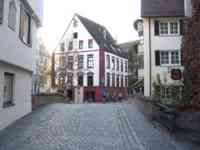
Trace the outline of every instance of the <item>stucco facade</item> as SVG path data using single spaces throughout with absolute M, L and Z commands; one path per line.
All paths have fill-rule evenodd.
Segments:
M 106 29 L 106 28 L 90 20 L 79 15 L 75 14 L 72 20 L 66 30 L 63 36 L 55 53 L 56 56 L 56 52 L 59 56 L 61 52 L 65 54 L 66 71 L 64 72 L 66 76 L 65 81 L 65 88 L 66 88 L 73 93 L 73 89 L 80 86 L 83 87 L 84 93 L 84 100 L 93 99 L 92 102 L 102 102 L 103 100 L 102 92 L 107 90 L 107 94 L 111 88 L 112 91 L 121 88 L 125 88 L 125 78 L 128 74 L 128 70 L 125 74 L 125 61 L 128 65 L 128 60 L 124 57 L 120 55 L 120 49 L 116 47 L 116 45 L 110 34 Z M 107 86 L 107 72 L 110 76 L 110 80 L 114 79 L 115 83 L 117 79 L 117 75 L 121 77 L 123 74 L 123 85 L 117 85 L 117 83 L 111 84 Z M 118 64 L 120 65 L 123 60 L 123 68 L 124 68 L 122 72 L 116 69 L 117 64 L 117 60 L 119 60 Z M 110 58 L 110 68 L 107 68 L 107 58 L 108 54 Z M 112 69 L 113 65 L 111 61 L 113 57 L 115 69 Z M 55 64 L 55 70 L 60 67 Z M 90 41 L 92 41 L 92 44 L 90 48 Z M 54 76 L 59 77 L 59 73 Z M 78 84 L 81 79 L 81 85 Z M 113 48 L 116 52 L 112 52 Z M 81 62 L 81 67 L 79 66 Z M 81 59 L 78 57 L 81 56 Z M 114 74 L 114 77 L 111 75 Z
M 183 81 L 175 81 L 171 79 L 171 69 L 176 68 L 183 70 L 183 68 L 181 64 L 181 60 L 180 59 L 178 64 L 157 65 L 156 64 L 156 52 L 157 50 L 162 51 L 175 51 L 175 50 L 179 52 L 179 60 L 181 56 L 180 50 L 181 48 L 182 36 L 180 33 L 180 26 L 181 24 L 179 23 L 182 18 L 180 17 L 145 17 L 144 19 L 143 17 L 144 27 L 144 92 L 145 96 L 153 96 L 154 89 L 153 88 L 153 84 L 157 82 L 157 77 L 159 74 L 161 82 L 166 85 L 173 85 L 173 84 L 177 85 L 181 85 Z M 155 35 L 155 21 L 168 22 L 177 22 L 178 24 L 178 34 L 176 35 Z
M 1 11 L 3 15 L 2 24 L 0 24 L 0 39 L 1 43 L 0 48 L 0 105 L 0 130 L 16 120 L 27 114 L 31 111 L 31 91 L 32 73 L 34 69 L 34 56 L 36 48 L 37 42 L 37 29 L 41 24 L 39 16 L 37 16 L 36 12 L 32 10 L 32 5 L 26 1 L 14 0 L 4 0 L 3 3 Z M 20 38 L 21 28 L 20 23 L 22 7 L 24 11 L 25 10 L 30 21 L 29 22 L 30 31 L 29 32 L 30 36 L 29 37 L 30 43 L 24 43 L 25 37 L 24 39 Z M 10 15 L 10 9 L 11 1 L 15 10 L 15 15 L 13 19 L 15 20 L 14 29 L 9 26 L 8 18 Z M 12 81 L 7 81 L 7 75 L 12 77 Z M 8 95 L 10 95 L 10 100 L 5 102 L 5 100 Z M 8 82 L 13 83 L 8 86 Z M 9 87 L 9 93 L 7 91 Z M 36 4 L 39 6 L 39 3 Z

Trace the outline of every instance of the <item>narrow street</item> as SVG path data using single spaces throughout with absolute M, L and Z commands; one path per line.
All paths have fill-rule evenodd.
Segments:
M 0 132 L 0 150 L 152 150 L 185 150 L 173 141 L 171 137 L 164 135 L 151 125 L 139 111 L 135 108 L 130 107 L 128 104 L 96 104 L 74 105 L 56 104 L 52 104 L 39 109 L 10 126 L 2 132 Z M 130 113 L 130 116 L 126 115 Z

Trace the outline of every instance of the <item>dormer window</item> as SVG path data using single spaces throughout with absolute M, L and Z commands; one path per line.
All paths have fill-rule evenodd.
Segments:
M 9 3 L 9 10 L 8 23 L 8 27 L 14 31 L 16 30 L 16 15 L 17 11 L 15 1 L 13 0 Z

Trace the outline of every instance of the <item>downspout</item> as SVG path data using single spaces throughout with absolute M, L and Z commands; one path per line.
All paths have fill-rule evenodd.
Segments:
M 149 77 L 150 81 L 149 80 L 150 84 L 149 86 L 150 92 L 150 96 L 152 96 L 152 75 L 151 77 L 152 73 L 152 52 L 151 54 L 152 51 L 151 44 L 152 46 L 151 41 L 151 20 L 149 16 L 149 62 L 150 60 L 149 67 L 149 75 L 150 79 Z

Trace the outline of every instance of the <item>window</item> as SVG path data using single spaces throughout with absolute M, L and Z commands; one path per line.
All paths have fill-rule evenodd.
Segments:
M 179 52 L 178 51 L 175 51 L 171 52 L 171 63 L 174 64 L 180 64 L 180 59 Z
M 121 87 L 125 86 L 124 85 L 124 78 L 122 74 L 121 76 Z
M 128 87 L 128 76 L 125 76 L 125 86 Z
M 21 6 L 20 21 L 20 38 L 22 41 L 24 43 L 28 45 L 32 44 L 31 43 L 31 18 L 29 14 L 27 13 L 23 7 L 24 6 Z
M 117 75 L 117 87 L 119 87 L 120 77 L 121 76 Z
M 88 86 L 93 86 L 93 78 L 94 74 L 91 72 L 89 72 L 87 76 L 88 80 L 87 78 Z
M 79 49 L 83 49 L 84 44 L 83 40 L 80 40 L 79 43 Z
M 59 61 L 60 66 L 63 67 L 65 66 L 65 57 L 64 56 L 60 56 Z
M 161 54 L 161 65 L 164 65 L 169 64 L 169 52 L 167 51 L 162 51 Z
M 123 60 L 121 58 L 121 72 L 123 72 L 123 67 L 124 69 L 123 64 Z
M 107 55 L 107 69 L 110 69 L 110 57 L 111 56 Z
M 14 104 L 13 100 L 14 92 L 14 74 L 6 73 L 4 73 L 4 84 L 3 99 L 4 97 L 3 105 L 4 109 L 6 107 L 13 106 Z
M 94 56 L 90 54 L 90 55 L 87 56 L 87 64 L 88 68 L 94 68 Z
M 179 30 L 178 32 L 178 23 L 176 22 L 171 22 L 170 25 L 170 33 L 173 34 L 178 34 Z
M 182 28 L 181 21 L 167 22 L 168 21 L 163 22 L 165 21 L 158 22 L 160 21 L 155 21 L 155 35 L 160 35 L 158 34 L 163 35 L 174 35 L 183 34 L 181 33 L 182 31 L 181 26 Z
M 78 21 L 74 19 L 73 23 L 73 27 L 77 27 L 78 25 Z
M 180 59 L 180 53 L 177 49 L 177 51 L 160 51 L 160 61 L 161 65 L 179 65 L 181 60 Z
M 139 55 L 138 58 L 138 69 L 144 69 L 144 55 Z
M 76 39 L 78 38 L 78 33 L 76 32 L 74 33 L 73 34 L 73 38 Z
M 88 42 L 88 48 L 93 48 L 93 39 L 89 39 Z
M 79 86 L 83 86 L 84 84 L 84 78 L 82 77 L 84 77 L 83 74 L 84 73 L 78 73 L 78 84 Z
M 119 58 L 117 58 L 117 71 L 119 71 Z
M 164 98 L 171 98 L 171 92 L 172 94 L 171 88 L 167 87 L 162 87 L 161 90 L 161 97 Z
M 70 40 L 68 50 L 72 50 L 73 48 L 73 42 L 71 41 Z
M 115 58 L 116 57 L 112 56 L 112 70 L 115 70 Z
M 8 27 L 14 31 L 16 30 L 16 15 L 17 11 L 15 1 L 13 0 L 9 3 L 9 10 L 8 23 Z
M 73 83 L 73 73 L 68 73 L 67 76 L 67 83 L 71 85 L 72 87 Z
M 65 51 L 65 43 L 63 41 L 60 45 L 60 49 L 61 51 Z
M 107 73 L 107 85 L 109 88 L 110 84 L 110 73 Z
M 73 56 L 68 56 L 68 69 L 73 70 Z
M 161 35 L 165 35 L 168 34 L 168 22 L 161 22 L 160 25 L 160 33 Z
M 128 61 L 125 61 L 125 72 L 128 72 Z
M 115 87 L 115 74 L 113 72 L 112 77 L 112 86 Z
M 83 69 L 84 67 L 84 56 L 83 55 L 79 55 L 78 58 L 78 67 L 79 69 Z
M 3 16 L 4 12 L 3 14 L 4 8 L 3 10 L 4 6 L 4 0 L 0 0 L 0 24 L 4 23 L 3 22 Z

